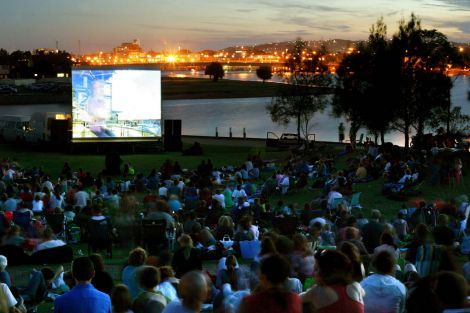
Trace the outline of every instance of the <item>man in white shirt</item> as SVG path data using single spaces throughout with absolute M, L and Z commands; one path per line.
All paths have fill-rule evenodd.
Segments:
M 280 180 L 279 184 L 280 190 L 281 188 L 281 193 L 282 195 L 286 194 L 289 188 L 290 183 L 288 175 L 284 175 L 282 179 Z
M 7 181 L 12 181 L 16 172 L 10 167 L 5 173 L 5 177 L 9 180 Z
M 177 185 L 180 190 L 183 190 L 185 186 L 184 180 L 181 178 L 180 177 L 178 184 L 179 185 Z
M 335 200 L 335 199 L 339 199 L 343 198 L 343 195 L 338 191 L 338 187 L 334 186 L 331 191 L 328 193 L 327 206 L 330 209 L 332 209 L 332 206 Z
M 239 198 L 247 198 L 247 196 L 245 190 L 241 188 L 241 185 L 237 185 L 237 187 L 232 193 L 232 198 L 236 203 Z
M 168 188 L 164 185 L 166 184 L 162 184 L 158 190 L 158 193 L 161 199 L 162 197 L 167 198 L 168 196 Z
M 41 184 L 42 189 L 47 188 L 50 192 L 53 191 L 54 187 L 53 183 L 49 180 L 49 177 L 46 177 L 45 181 Z
M 17 301 L 13 295 L 12 294 L 9 288 L 6 284 L 2 283 L 0 283 L 0 294 L 1 292 L 4 296 L 4 299 L 6 299 L 6 303 L 8 310 L 9 308 L 10 312 L 15 305 L 16 307 Z
M 250 171 L 254 168 L 254 166 L 251 160 L 249 158 L 245 163 L 246 170 L 249 172 Z
M 375 273 L 362 280 L 361 285 L 365 291 L 364 302 L 364 311 L 370 313 L 381 313 L 385 312 L 392 313 L 399 313 L 404 312 L 406 296 L 406 287 L 400 281 L 393 277 L 396 266 L 395 258 L 387 251 L 382 251 L 375 256 L 372 262 Z
M 75 193 L 75 206 L 80 208 L 80 209 L 85 207 L 87 205 L 87 201 L 91 199 L 90 198 L 89 194 L 85 191 L 84 192 L 83 187 L 79 187 L 79 191 Z
M 216 200 L 220 205 L 222 208 L 225 208 L 225 197 L 222 193 L 220 189 L 217 189 L 215 195 L 213 195 L 212 199 Z
M 46 228 L 43 232 L 42 237 L 43 242 L 39 244 L 35 247 L 35 251 L 37 251 L 58 247 L 66 245 L 64 244 L 66 243 L 61 240 L 57 239 L 54 239 L 54 235 L 51 229 L 50 228 Z

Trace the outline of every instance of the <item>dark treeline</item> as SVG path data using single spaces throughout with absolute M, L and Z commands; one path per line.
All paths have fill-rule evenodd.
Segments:
M 71 55 L 65 51 L 48 52 L 39 50 L 33 53 L 29 51 L 22 51 L 18 50 L 10 53 L 4 49 L 0 49 L 0 65 L 5 65 L 9 67 L 9 78 L 13 79 L 24 78 L 36 78 L 57 77 L 57 73 L 66 73 L 70 76 L 72 61 Z

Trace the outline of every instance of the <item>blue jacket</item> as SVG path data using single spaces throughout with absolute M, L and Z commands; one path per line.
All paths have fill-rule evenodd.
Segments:
M 77 284 L 72 290 L 57 298 L 54 303 L 54 313 L 111 313 L 112 309 L 110 297 L 106 294 L 95 289 L 91 283 L 84 284 Z

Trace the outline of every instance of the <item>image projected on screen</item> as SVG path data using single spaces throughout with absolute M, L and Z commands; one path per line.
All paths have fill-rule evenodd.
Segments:
M 118 70 L 96 70 L 73 70 L 72 77 L 73 98 L 72 103 L 73 127 L 73 138 L 126 138 L 161 137 L 161 72 L 157 70 L 136 70 L 132 69 Z

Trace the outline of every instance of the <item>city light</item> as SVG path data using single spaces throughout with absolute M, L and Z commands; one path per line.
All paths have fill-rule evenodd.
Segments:
M 89 64 L 94 66 L 105 65 L 146 64 L 158 64 L 162 66 L 166 64 L 190 71 L 194 75 L 197 71 L 202 71 L 209 62 L 217 62 L 221 63 L 225 66 L 224 70 L 251 70 L 263 64 L 271 64 L 274 72 L 284 71 L 286 61 L 298 59 L 305 61 L 310 61 L 317 60 L 324 63 L 328 68 L 331 73 L 335 73 L 343 57 L 350 54 L 358 54 L 362 52 L 356 48 L 355 43 L 350 43 L 333 51 L 326 53 L 319 52 L 317 47 L 324 44 L 324 42 L 313 44 L 308 48 L 301 51 L 299 56 L 293 55 L 291 51 L 287 48 L 277 46 L 265 49 L 260 49 L 255 46 L 239 46 L 217 51 L 206 50 L 197 52 L 192 52 L 182 46 L 175 52 L 156 52 L 152 50 L 148 51 L 143 50 L 138 39 L 131 42 L 123 43 L 116 47 L 110 52 L 103 51 L 79 56 L 72 56 L 72 61 L 79 63 Z M 446 71 L 450 74 L 459 72 L 468 71 L 467 67 L 460 68 L 450 65 L 446 65 Z M 455 49 L 460 53 L 465 53 L 467 47 L 459 46 Z M 404 55 L 404 62 L 409 62 L 409 57 Z
M 166 62 L 171 63 L 175 63 L 177 59 L 176 56 L 172 55 L 168 55 L 167 57 L 166 55 Z

